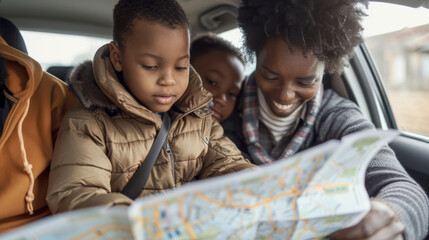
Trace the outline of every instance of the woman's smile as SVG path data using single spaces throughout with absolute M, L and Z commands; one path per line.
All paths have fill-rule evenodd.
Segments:
M 287 110 L 291 109 L 292 108 L 294 104 L 281 104 L 274 101 L 273 102 L 274 106 L 280 110 L 284 111 Z

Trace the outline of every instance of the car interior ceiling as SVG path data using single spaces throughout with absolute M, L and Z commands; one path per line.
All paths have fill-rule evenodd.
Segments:
M 415 7 L 413 8 L 422 7 L 429 8 L 429 1 L 427 0 L 371 0 L 369 1 L 380 2 L 384 2 L 389 3 L 398 4 L 406 6 Z

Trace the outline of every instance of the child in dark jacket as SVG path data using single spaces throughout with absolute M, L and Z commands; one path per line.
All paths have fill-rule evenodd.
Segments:
M 204 88 L 213 94 L 213 101 L 211 105 L 211 109 L 213 113 L 213 117 L 221 122 L 229 117 L 233 111 L 237 96 L 240 91 L 241 85 L 244 79 L 244 73 L 245 61 L 241 52 L 229 42 L 213 34 L 205 34 L 194 39 L 191 45 L 190 53 L 192 65 L 201 76 Z
M 52 162 L 47 201 L 52 213 L 99 205 L 128 205 L 133 201 L 121 192 L 138 167 L 145 159 L 161 127 L 163 114 L 168 114 L 171 118 L 171 128 L 147 181 L 139 195 L 144 196 L 171 189 L 194 180 L 217 176 L 253 167 L 229 139 L 223 136 L 223 128 L 213 119 L 208 105 L 212 96 L 203 89 L 200 78 L 190 65 L 189 44 L 190 38 L 188 21 L 183 10 L 175 0 L 120 0 L 114 8 L 114 41 L 100 48 L 94 57 L 93 63 L 87 62 L 76 68 L 71 75 L 71 86 L 83 105 L 73 109 L 66 115 L 60 129 Z

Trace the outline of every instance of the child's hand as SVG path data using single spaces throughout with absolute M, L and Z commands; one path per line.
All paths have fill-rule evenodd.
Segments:
M 375 200 L 371 200 L 371 209 L 367 215 L 356 225 L 345 229 L 340 230 L 330 235 L 329 239 L 333 239 L 337 240 L 342 239 L 375 239 L 380 240 L 384 239 L 401 240 L 403 239 L 402 235 L 404 231 L 404 226 L 402 222 L 397 218 L 393 209 L 385 203 L 374 199 Z

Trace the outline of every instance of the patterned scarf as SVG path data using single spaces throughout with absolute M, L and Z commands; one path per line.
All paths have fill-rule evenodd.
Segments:
M 287 158 L 287 157 L 295 154 L 299 149 L 311 131 L 318 113 L 323 94 L 323 86 L 321 85 L 315 97 L 307 103 L 307 110 L 305 118 L 305 122 L 296 132 L 288 145 L 284 150 L 280 158 L 274 159 L 265 151 L 259 142 L 259 113 L 256 81 L 253 75 L 249 77 L 249 78 L 244 87 L 243 106 L 243 131 L 250 156 L 255 163 L 259 165 L 273 162 L 274 161 Z

